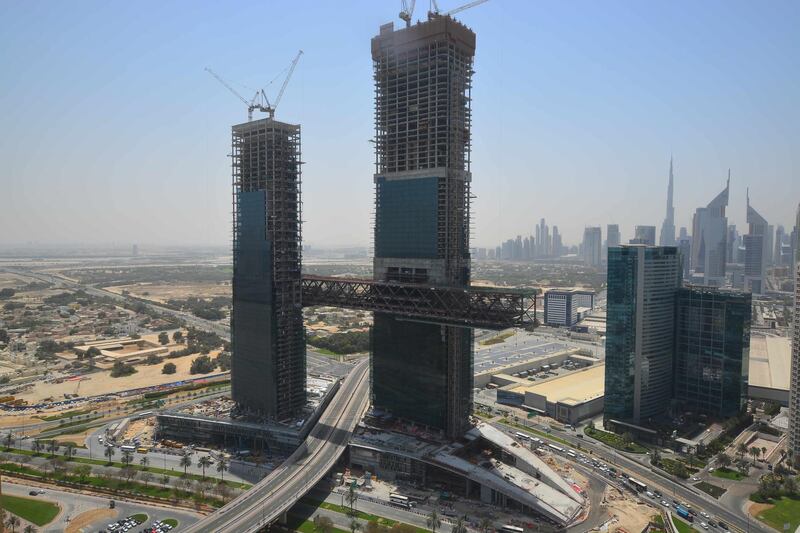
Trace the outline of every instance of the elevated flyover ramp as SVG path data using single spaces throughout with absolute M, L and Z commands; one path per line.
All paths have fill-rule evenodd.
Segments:
M 367 408 L 369 399 L 369 362 L 366 358 L 349 373 L 336 395 L 302 445 L 280 466 L 248 491 L 204 519 L 186 528 L 186 532 L 203 533 L 210 531 L 235 533 L 255 532 L 278 519 L 312 488 L 334 465 L 345 449 L 355 428 Z

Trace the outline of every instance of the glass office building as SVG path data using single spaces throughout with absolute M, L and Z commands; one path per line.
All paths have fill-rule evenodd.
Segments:
M 682 411 L 701 413 L 717 418 L 727 418 L 738 414 L 746 402 L 747 395 L 752 297 L 750 293 L 699 286 L 683 287 L 678 291 L 674 396 L 677 404 Z
M 676 299 L 682 276 L 682 258 L 677 248 L 640 245 L 624 245 L 608 249 L 606 366 L 605 385 L 605 407 L 604 418 L 636 424 L 645 424 L 665 414 L 672 398 L 672 385 Z

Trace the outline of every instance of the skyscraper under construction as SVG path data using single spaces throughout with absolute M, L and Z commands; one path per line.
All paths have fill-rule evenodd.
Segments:
M 278 420 L 285 420 L 296 414 L 305 405 L 305 344 L 301 298 L 301 208 L 300 127 L 267 118 L 232 126 L 233 223 L 233 307 L 231 324 L 232 358 L 232 396 L 243 412 Z
M 375 229 L 374 276 L 376 280 L 455 287 L 468 286 L 471 277 L 469 256 L 471 79 L 476 35 L 468 28 L 448 16 L 431 13 L 426 21 L 396 31 L 391 23 L 383 26 L 371 42 L 375 87 Z M 468 425 L 472 402 L 472 329 L 404 320 L 389 314 L 375 312 L 373 332 L 372 404 L 398 417 L 442 432 L 449 437 L 460 436 Z

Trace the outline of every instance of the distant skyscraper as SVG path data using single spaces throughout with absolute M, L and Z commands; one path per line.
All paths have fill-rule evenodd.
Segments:
M 737 261 L 738 237 L 738 233 L 735 225 L 732 224 L 728 226 L 727 240 L 726 263 L 734 263 Z
M 602 245 L 602 233 L 600 227 L 587 227 L 584 232 L 583 243 L 583 257 L 586 264 L 593 266 L 600 266 L 602 259 L 601 255 Z
M 624 245 L 608 250 L 606 365 L 604 421 L 614 420 L 639 424 L 665 415 L 672 396 L 672 386 L 676 296 L 681 283 L 681 258 L 677 248 L 636 245 Z
M 552 244 L 552 255 L 555 257 L 560 257 L 562 254 L 563 243 L 562 242 L 562 238 L 559 232 L 558 226 L 553 225 Z
M 139 249 L 137 244 L 133 244 L 132 247 L 132 255 L 133 257 L 137 257 L 139 254 Z
M 725 213 L 729 197 L 730 169 L 726 186 L 706 207 L 697 209 L 693 219 L 693 228 L 691 250 L 691 265 L 695 273 L 703 274 L 705 285 L 720 285 L 725 278 L 727 250 L 727 218 Z
M 672 246 L 676 244 L 675 235 L 674 216 L 673 193 L 673 161 L 671 156 L 670 162 L 669 179 L 667 199 L 666 215 L 661 228 L 659 244 L 662 246 Z
M 767 248 L 769 226 L 767 222 L 750 204 L 748 189 L 747 198 L 747 222 L 749 226 L 748 234 L 744 236 L 745 254 L 745 288 L 750 290 L 755 294 L 762 294 L 764 289 L 764 283 L 766 268 L 766 259 L 771 250 Z
M 679 238 L 688 238 L 688 233 L 687 228 L 682 226 L 680 229 L 679 234 Z
M 682 261 L 682 265 L 683 279 L 690 279 L 691 259 L 691 238 L 688 236 L 680 236 L 677 242 L 677 247 L 681 255 Z
M 674 396 L 681 410 L 704 414 L 719 418 L 729 418 L 739 413 L 747 399 L 752 296 L 745 292 L 707 287 L 695 286 L 678 289 L 674 389 Z
M 773 264 L 778 266 L 782 266 L 782 254 L 783 246 L 785 239 L 785 230 L 783 225 L 778 225 L 775 231 L 775 241 L 773 255 Z
M 621 241 L 620 233 L 618 224 L 607 224 L 607 247 L 615 247 L 620 245 Z
M 635 237 L 629 242 L 632 244 L 642 244 L 651 246 L 655 245 L 656 227 L 654 226 L 635 226 Z
M 790 410 L 789 423 L 789 443 L 790 457 L 795 463 L 800 453 L 800 264 L 795 271 L 795 301 L 793 319 L 793 340 L 790 387 L 790 402 L 789 406 Z M 800 207 L 798 210 L 798 222 L 800 225 Z

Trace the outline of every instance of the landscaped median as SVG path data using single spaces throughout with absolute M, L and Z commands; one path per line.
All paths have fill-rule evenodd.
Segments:
M 499 422 L 506 426 L 521 430 L 522 431 L 568 446 L 573 446 L 572 443 L 551 434 L 516 423 L 506 418 L 502 418 Z
M 721 467 L 715 469 L 711 474 L 716 477 L 726 479 L 732 480 L 739 481 L 747 477 L 740 472 L 726 467 Z
M 7 495 L 3 495 L 0 499 L 0 504 L 4 510 L 13 514 L 40 527 L 44 526 L 52 521 L 58 514 L 60 510 L 58 505 L 48 501 Z
M 605 444 L 615 449 L 626 452 L 638 454 L 642 454 L 648 451 L 644 446 L 632 441 L 628 441 L 620 435 L 613 433 L 600 430 L 590 426 L 584 427 L 584 433 L 588 436 Z
M 405 527 L 406 529 L 411 528 L 417 533 L 430 533 L 428 530 L 410 525 L 391 519 L 368 513 L 354 509 L 354 513 L 357 518 L 369 522 L 373 522 L 379 525 L 388 528 L 392 528 L 399 525 Z M 300 503 L 315 507 L 318 509 L 324 509 L 346 515 L 350 515 L 351 512 L 349 507 L 340 505 L 306 496 L 300 500 Z

